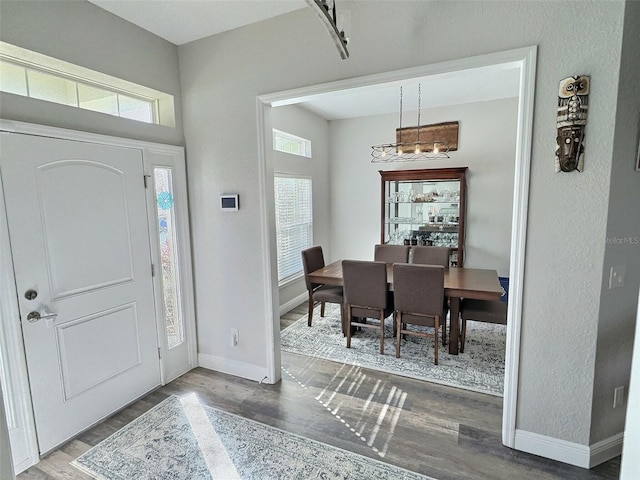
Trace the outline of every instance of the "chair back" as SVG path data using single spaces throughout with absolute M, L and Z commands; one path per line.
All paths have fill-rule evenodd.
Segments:
M 301 251 L 303 267 L 305 278 L 306 286 L 309 291 L 314 289 L 316 285 L 311 283 L 309 279 L 308 274 L 316 270 L 325 266 L 322 247 L 320 246 L 315 246 Z
M 424 246 L 412 247 L 412 264 L 438 265 L 447 268 L 449 267 L 449 247 Z
M 374 261 L 378 261 L 388 263 L 407 263 L 409 256 L 410 246 L 400 245 L 386 245 L 376 244 L 374 250 Z
M 393 266 L 394 300 L 395 310 L 409 314 L 413 324 L 433 325 L 432 319 L 425 317 L 423 321 L 417 316 L 411 314 L 415 314 L 431 316 L 436 315 L 442 316 L 444 307 L 444 267 L 431 265 L 405 264 L 396 264 Z
M 386 271 L 386 266 L 385 262 L 349 260 L 343 260 L 342 265 L 344 301 L 345 305 L 354 305 L 360 307 L 369 307 L 373 309 L 387 309 L 387 297 L 388 289 Z M 352 308 L 352 316 L 361 317 L 369 317 L 370 313 L 362 310 L 366 309 Z

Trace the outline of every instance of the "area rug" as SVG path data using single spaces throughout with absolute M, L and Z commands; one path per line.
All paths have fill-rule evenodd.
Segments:
M 310 479 L 352 479 L 373 480 L 378 479 L 435 480 L 428 477 L 293 434 L 201 404 L 194 393 L 183 397 L 171 396 L 73 461 L 72 465 L 87 474 L 101 480 L 196 480 L 219 479 L 229 480 Z
M 506 340 L 506 326 L 472 321 L 467 322 L 465 351 L 457 356 L 448 354 L 448 347 L 439 346 L 439 365 L 434 365 L 433 339 L 408 335 L 401 343 L 401 358 L 396 358 L 391 317 L 385 321 L 385 355 L 379 354 L 379 331 L 371 329 L 363 329 L 352 336 L 351 349 L 346 349 L 346 340 L 341 331 L 339 305 L 326 304 L 325 317 L 320 317 L 319 306 L 314 311 L 312 326 L 308 328 L 306 315 L 281 332 L 281 347 L 283 351 L 311 356 L 431 382 L 499 396 L 503 396 Z

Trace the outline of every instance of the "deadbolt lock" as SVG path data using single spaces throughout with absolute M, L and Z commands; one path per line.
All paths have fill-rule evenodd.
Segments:
M 37 291 L 33 290 L 34 289 L 30 289 L 25 292 L 25 298 L 28 300 L 34 300 L 37 296 L 38 295 Z

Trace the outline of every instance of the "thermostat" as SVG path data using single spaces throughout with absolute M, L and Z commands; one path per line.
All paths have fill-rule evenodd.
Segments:
M 224 194 L 220 196 L 220 206 L 221 210 L 226 211 L 239 211 L 239 198 L 238 194 Z

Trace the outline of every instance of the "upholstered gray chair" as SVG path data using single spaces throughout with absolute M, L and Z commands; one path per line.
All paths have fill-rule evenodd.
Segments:
M 462 299 L 460 309 L 461 326 L 460 345 L 460 353 L 464 352 L 466 337 L 466 326 L 467 320 L 471 320 L 490 323 L 507 325 L 507 303 L 499 301 L 468 299 Z
M 417 264 L 438 265 L 448 268 L 449 266 L 449 247 L 425 246 L 414 246 L 411 250 L 412 254 L 411 263 Z
M 374 261 L 384 262 L 389 264 L 396 263 L 407 263 L 409 256 L 410 246 L 400 245 L 386 245 L 376 244 L 374 250 Z
M 386 266 L 385 262 L 347 260 L 343 260 L 342 264 L 345 312 L 345 327 L 347 339 L 347 348 L 351 348 L 351 332 L 352 326 L 379 330 L 380 336 L 380 354 L 384 354 L 384 320 L 393 313 L 393 308 L 389 301 Z M 378 320 L 374 323 L 366 323 L 367 318 Z
M 343 288 L 339 286 L 332 286 L 312 283 L 309 278 L 308 274 L 316 270 L 325 266 L 323 252 L 321 246 L 315 246 L 301 252 L 307 290 L 309 295 L 308 302 L 308 326 L 312 326 L 312 320 L 313 310 L 315 302 L 321 302 L 321 317 L 325 316 L 325 302 L 340 304 L 341 320 L 341 327 L 344 334 L 344 319 L 343 292 Z
M 442 342 L 445 343 L 446 328 L 445 328 L 447 309 L 444 299 L 444 267 L 431 265 L 405 264 L 394 264 L 393 269 L 394 295 L 394 319 L 396 323 L 396 357 L 400 357 L 402 335 L 412 335 L 434 338 L 434 363 L 438 365 L 438 331 L 442 331 Z M 428 333 L 422 330 L 410 329 L 410 325 L 434 327 L 434 334 Z

